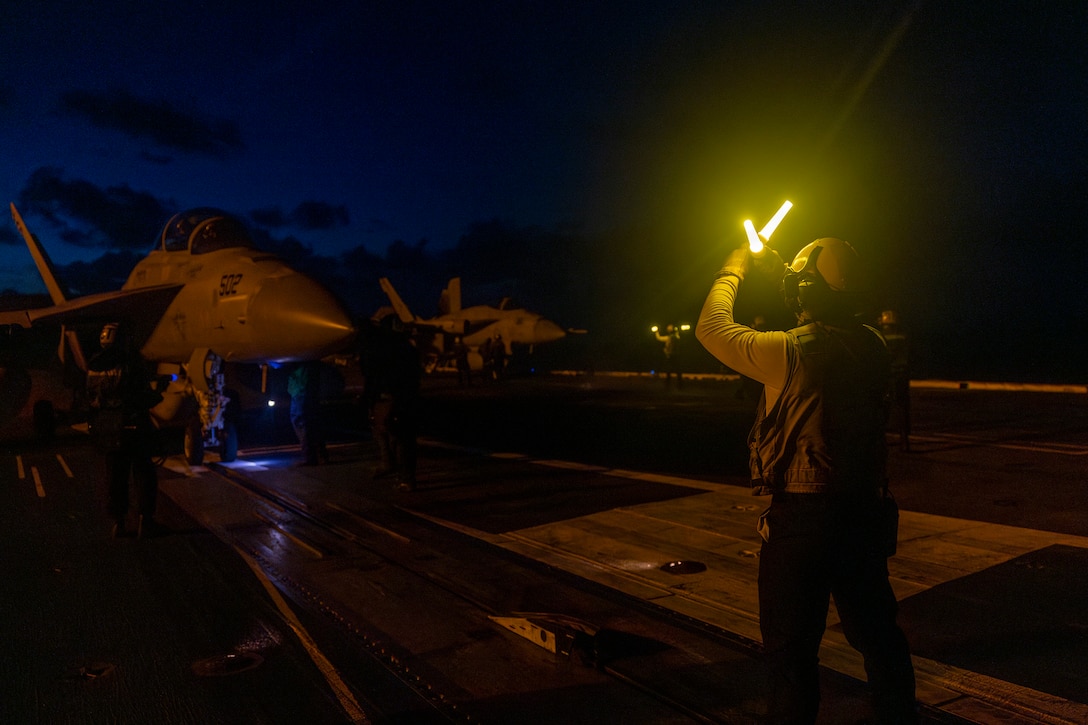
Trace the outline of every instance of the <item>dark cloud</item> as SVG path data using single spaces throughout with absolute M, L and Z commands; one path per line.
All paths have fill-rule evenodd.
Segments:
M 184 152 L 223 159 L 241 152 L 244 148 L 239 128 L 234 122 L 226 119 L 206 118 L 178 110 L 165 100 L 149 101 L 122 90 L 104 93 L 75 90 L 62 94 L 60 106 L 63 113 L 85 119 L 98 128 L 116 130 L 138 139 L 149 139 L 161 146 Z
M 70 244 L 88 248 L 108 248 L 130 250 L 144 250 L 149 248 L 165 220 L 176 211 L 176 205 L 162 201 L 145 192 L 138 192 L 125 185 L 102 188 L 86 180 L 66 180 L 61 169 L 44 167 L 34 172 L 20 193 L 18 206 L 24 214 L 36 214 L 45 218 L 60 230 L 61 237 Z
M 161 154 L 155 154 L 145 150 L 140 152 L 140 157 L 144 160 L 150 163 L 163 166 L 171 164 L 174 160 L 172 156 Z
M 343 263 L 343 267 L 349 270 L 368 269 L 372 269 L 378 267 L 383 261 L 381 257 L 368 251 L 364 245 L 359 245 L 341 254 L 341 260 Z
M 348 225 L 351 221 L 346 205 L 333 205 L 316 201 L 305 201 L 298 205 L 292 213 L 291 217 L 297 227 L 308 230 L 324 230 Z
M 252 230 L 253 242 L 263 250 L 275 253 L 290 264 L 302 267 L 309 266 L 310 260 L 316 257 L 311 246 L 304 243 L 292 234 L 281 238 L 274 236 L 267 231 L 262 229 Z
M 350 215 L 345 205 L 334 205 L 318 201 L 304 201 L 288 214 L 278 207 L 266 207 L 250 211 L 249 216 L 257 225 L 271 229 L 276 229 L 290 226 L 309 231 L 321 231 L 346 226 L 350 223 Z
M 402 270 L 420 268 L 426 264 L 428 255 L 426 250 L 427 240 L 420 240 L 414 244 L 409 244 L 399 239 L 391 243 L 387 249 L 386 258 L 389 268 Z
M 287 216 L 280 207 L 272 206 L 249 211 L 249 216 L 252 221 L 259 226 L 268 229 L 278 229 L 287 226 L 289 223 Z
M 388 221 L 381 218 L 373 217 L 367 220 L 367 223 L 363 230 L 366 233 L 371 234 L 385 232 L 390 228 Z
M 92 294 L 120 289 L 139 260 L 141 255 L 131 251 L 107 253 L 91 261 L 77 261 L 59 268 L 58 275 L 73 296 Z

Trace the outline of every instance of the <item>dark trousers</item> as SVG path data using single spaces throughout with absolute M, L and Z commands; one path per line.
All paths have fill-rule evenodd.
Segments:
M 663 376 L 664 382 L 666 387 L 671 386 L 673 377 L 675 374 L 677 389 L 683 386 L 682 372 L 676 361 L 669 355 L 665 355 L 661 367 L 660 372 Z
M 291 398 L 290 415 L 290 420 L 295 433 L 299 441 L 304 460 L 309 465 L 328 462 L 327 448 L 324 434 L 324 429 L 318 416 L 317 405 L 315 401 L 299 396 Z
M 826 625 L 830 597 L 834 599 L 847 641 L 863 655 L 877 723 L 916 723 L 915 679 L 907 640 L 896 622 L 897 602 L 889 582 L 880 496 L 875 493 L 870 497 L 834 497 L 821 494 L 776 494 L 766 515 L 767 537 L 762 546 L 759 567 L 760 624 L 770 677 L 768 721 L 774 723 L 815 723 L 819 705 L 818 651 Z
M 105 452 L 106 510 L 111 519 L 123 523 L 129 508 L 130 483 L 135 486 L 138 514 L 150 518 L 154 516 L 157 500 L 157 471 L 149 450 L 141 445 L 126 444 L 119 449 Z
M 382 468 L 394 471 L 400 479 L 406 482 L 414 481 L 418 457 L 417 426 L 417 412 L 413 403 L 399 401 L 389 397 L 383 396 L 371 404 L 371 418 L 372 435 L 378 446 L 381 459 Z

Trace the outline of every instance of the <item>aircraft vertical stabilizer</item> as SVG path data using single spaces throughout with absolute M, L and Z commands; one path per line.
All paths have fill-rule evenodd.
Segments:
M 462 310 L 461 295 L 461 277 L 455 277 L 450 280 L 447 287 L 449 312 L 454 314 L 458 313 Z
M 14 203 L 10 203 L 10 209 L 15 223 L 25 241 L 54 305 L 60 305 L 68 300 L 56 277 L 54 266 L 45 249 L 29 231 L 24 222 Z M 58 356 L 64 361 L 65 339 L 72 352 L 74 363 L 82 370 L 86 370 L 86 362 L 77 336 L 74 331 L 62 328 L 61 344 L 58 349 Z
M 44 249 L 28 230 L 14 203 L 10 203 L 10 207 L 12 215 L 16 225 L 23 237 L 32 256 L 54 304 L 61 304 L 66 301 L 66 297 L 56 278 L 53 264 Z
M 438 303 L 438 311 L 440 316 L 454 315 L 460 313 L 462 309 L 461 304 L 461 295 L 460 278 L 456 277 L 450 279 L 446 288 L 441 291 Z
M 397 293 L 391 282 L 387 278 L 383 277 L 379 281 L 381 287 L 389 298 L 400 320 L 405 323 L 411 323 L 415 321 L 415 317 Z

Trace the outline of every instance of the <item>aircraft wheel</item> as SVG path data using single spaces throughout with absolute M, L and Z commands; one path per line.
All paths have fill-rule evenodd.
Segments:
M 184 444 L 184 452 L 187 462 L 191 465 L 202 465 L 204 458 L 204 448 L 202 428 L 199 420 L 193 420 L 185 427 Z
M 224 423 L 221 433 L 220 460 L 224 462 L 232 462 L 236 460 L 238 448 L 238 433 L 236 424 L 229 420 Z

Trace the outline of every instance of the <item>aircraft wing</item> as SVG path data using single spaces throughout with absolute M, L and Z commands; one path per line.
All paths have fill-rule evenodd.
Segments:
M 112 321 L 124 321 L 129 323 L 137 340 L 145 339 L 154 329 L 184 284 L 171 284 L 121 291 L 108 292 L 84 296 L 51 306 L 18 311 L 0 312 L 0 325 L 18 325 L 24 327 L 40 324 L 56 324 L 68 326 L 83 323 L 104 323 Z
M 31 326 L 31 322 L 28 315 L 28 311 L 0 311 L 0 327 L 4 327 L 17 326 L 25 328 Z

